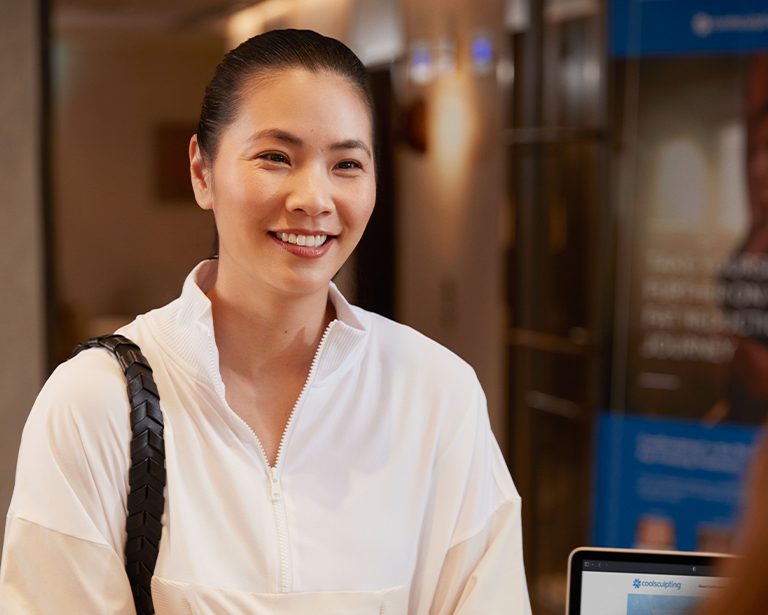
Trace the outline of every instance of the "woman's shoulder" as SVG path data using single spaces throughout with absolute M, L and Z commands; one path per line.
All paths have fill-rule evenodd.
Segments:
M 117 362 L 105 349 L 88 349 L 58 366 L 42 388 L 27 419 L 20 446 L 14 495 L 9 513 L 43 527 L 93 542 L 119 545 L 124 526 L 124 503 L 127 493 L 130 440 L 131 436 L 129 410 L 125 380 Z
M 477 384 L 477 378 L 474 370 L 466 361 L 444 346 L 413 328 L 371 312 L 364 312 L 370 339 L 369 343 L 373 352 L 383 361 L 393 363 L 413 370 L 413 373 L 422 376 L 433 374 L 439 378 L 442 386 L 452 381 L 459 385 Z
M 50 376 L 40 392 L 29 416 L 27 430 L 39 427 L 51 437 L 60 437 L 75 430 L 80 438 L 86 438 L 91 432 L 107 436 L 105 429 L 118 430 L 129 429 L 129 408 L 125 377 L 118 362 L 106 349 L 95 348 L 83 351 L 58 366 Z

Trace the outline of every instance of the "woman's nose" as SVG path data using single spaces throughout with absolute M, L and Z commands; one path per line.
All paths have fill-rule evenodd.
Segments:
M 291 183 L 286 200 L 286 209 L 297 212 L 301 211 L 310 217 L 330 212 L 334 206 L 331 194 L 331 181 L 324 169 L 309 167 L 295 172 L 291 178 Z

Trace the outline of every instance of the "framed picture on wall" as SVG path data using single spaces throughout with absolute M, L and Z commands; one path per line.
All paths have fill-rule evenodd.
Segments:
M 154 195 L 158 203 L 163 205 L 176 203 L 194 205 L 194 195 L 191 184 L 190 177 L 188 151 L 190 138 L 196 133 L 197 127 L 196 123 L 191 121 L 177 121 L 175 122 L 161 122 L 154 125 L 152 138 L 153 148 L 152 158 L 154 169 Z

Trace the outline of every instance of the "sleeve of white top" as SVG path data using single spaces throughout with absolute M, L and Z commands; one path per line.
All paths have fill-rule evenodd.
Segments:
M 56 615 L 67 613 L 82 615 L 135 615 L 136 611 L 121 557 L 107 545 L 94 543 L 54 531 L 17 517 L 9 516 L 6 521 L 2 568 L 0 572 L 0 612 L 4 615 Z
M 467 412 L 458 435 L 444 459 L 446 470 L 443 480 L 452 476 L 455 485 L 463 485 L 457 498 L 459 510 L 453 526 L 451 543 L 443 559 L 429 611 L 431 615 L 507 614 L 512 615 L 529 615 L 531 611 L 523 562 L 521 515 L 521 500 L 515 488 L 503 457 L 490 428 L 485 397 L 478 383 L 475 394 L 474 411 Z
M 530 615 L 531 611 L 522 560 L 522 548 L 519 503 L 510 502 L 503 505 L 493 514 L 488 524 L 481 532 L 451 548 L 444 561 L 430 611 L 430 615 L 508 614 L 513 615 Z
M 123 554 L 129 460 L 130 422 L 124 377 L 116 361 L 103 350 L 89 350 L 60 366 L 44 386 L 33 407 L 24 430 L 17 467 L 14 492 L 7 518 L 0 571 L 0 613 L 7 615 L 37 615 L 60 613 L 127 615 L 135 613 L 130 587 L 124 569 Z

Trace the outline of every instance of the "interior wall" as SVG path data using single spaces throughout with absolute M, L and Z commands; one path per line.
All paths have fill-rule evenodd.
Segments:
M 442 40 L 454 41 L 458 66 L 453 74 L 440 75 L 425 86 L 408 85 L 402 94 L 405 104 L 421 99 L 425 102 L 427 149 L 423 154 L 402 144 L 396 153 L 398 221 L 398 318 L 453 350 L 475 368 L 487 396 L 492 427 L 504 451 L 506 443 L 506 413 L 505 363 L 507 323 L 502 262 L 507 232 L 507 212 L 505 150 L 502 128 L 502 94 L 494 72 L 476 76 L 468 60 L 472 38 L 481 31 L 493 40 L 497 59 L 503 42 L 503 3 L 498 0 L 408 0 L 402 3 L 408 44 L 423 41 L 436 49 Z
M 41 79 L 38 4 L 35 0 L 0 0 L 0 141 L 4 145 L 0 150 L 0 251 L 0 349 L 0 496 L 0 510 L 5 514 L 9 506 L 13 487 L 18 447 L 23 426 L 43 379 L 45 367 L 44 332 L 44 291 L 41 189 L 40 92 Z
M 54 161 L 54 218 L 56 238 L 56 269 L 60 302 L 72 337 L 111 332 L 121 321 L 173 300 L 180 292 L 183 280 L 194 265 L 210 253 L 214 234 L 212 215 L 198 208 L 193 197 L 161 200 L 155 188 L 154 146 L 155 130 L 160 124 L 183 123 L 195 128 L 205 87 L 224 52 L 222 37 L 202 34 L 62 32 L 54 43 Z

